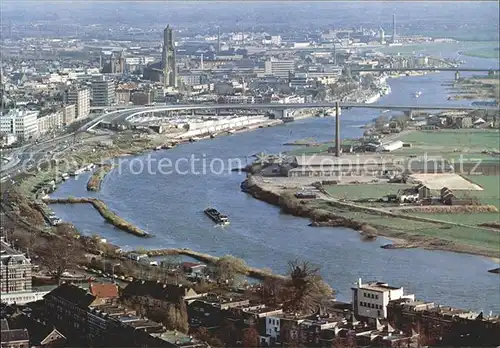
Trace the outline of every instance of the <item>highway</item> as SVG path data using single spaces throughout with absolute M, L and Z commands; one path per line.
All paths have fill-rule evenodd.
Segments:
M 45 152 L 61 144 L 68 139 L 74 136 L 74 134 L 68 134 L 36 144 L 25 145 L 13 151 L 13 155 L 16 159 L 2 166 L 0 173 L 1 177 L 0 182 L 5 182 L 14 174 L 19 170 L 30 166 L 31 162 L 36 163 L 46 156 Z

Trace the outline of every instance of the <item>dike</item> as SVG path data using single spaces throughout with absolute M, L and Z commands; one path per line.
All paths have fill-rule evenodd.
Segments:
M 49 204 L 79 204 L 83 203 L 92 204 L 93 206 L 106 221 L 112 224 L 116 227 L 128 233 L 136 235 L 136 236 L 146 238 L 151 236 L 149 233 L 139 228 L 125 220 L 109 209 L 109 207 L 101 200 L 93 198 L 59 198 L 55 199 L 47 198 L 43 201 Z

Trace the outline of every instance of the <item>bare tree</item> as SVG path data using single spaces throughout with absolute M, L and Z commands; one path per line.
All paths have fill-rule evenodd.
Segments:
M 241 259 L 235 257 L 231 255 L 226 255 L 217 260 L 214 265 L 210 269 L 210 274 L 220 285 L 225 284 L 229 286 L 233 286 L 238 284 L 241 280 L 241 275 L 246 274 L 248 268 L 245 262 Z
M 284 297 L 285 289 L 285 284 L 286 286 L 285 280 L 276 278 L 266 277 L 262 283 L 260 290 L 260 295 L 261 299 L 264 303 L 268 305 L 275 306 L 279 304 L 283 301 Z
M 286 283 L 286 300 L 284 304 L 285 309 L 296 312 L 309 313 L 317 309 L 322 301 L 329 298 L 333 292 L 332 288 L 323 281 L 319 273 L 319 268 L 312 266 L 309 262 L 296 260 L 289 262 L 289 270 L 290 278 Z
M 65 239 L 59 238 L 52 238 L 51 240 L 35 247 L 35 253 L 39 256 L 41 265 L 48 269 L 49 274 L 52 276 L 60 283 L 63 273 L 83 259 L 82 250 L 74 243 Z

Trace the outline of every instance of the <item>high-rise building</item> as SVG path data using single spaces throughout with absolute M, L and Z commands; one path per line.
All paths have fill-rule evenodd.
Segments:
M 177 87 L 177 78 L 176 63 L 175 46 L 173 29 L 168 25 L 164 30 L 163 35 L 162 65 L 163 75 L 163 82 L 165 86 Z
M 380 44 L 384 44 L 385 42 L 385 33 L 383 29 L 381 27 L 379 30 L 379 39 Z
M 396 17 L 394 13 L 393 16 L 393 21 L 392 25 L 393 29 L 392 34 L 392 43 L 396 43 Z
M 295 64 L 294 60 L 290 59 L 286 60 L 282 60 L 272 57 L 265 62 L 265 74 L 277 77 L 284 78 L 288 78 L 290 73 L 294 73 L 295 69 Z
M 65 126 L 70 124 L 76 120 L 76 106 L 75 104 L 71 104 L 62 107 L 62 114 L 63 112 L 62 120 L 63 126 Z
M 93 78 L 91 83 L 92 93 L 92 99 L 91 106 L 108 106 L 114 103 L 115 99 L 115 89 L 114 82 L 105 78 L 104 75 L 98 75 Z
M 39 112 L 37 111 L 11 109 L 7 114 L 0 115 L 0 133 L 3 133 L 15 135 L 19 140 L 24 141 L 38 137 L 38 126 L 37 119 Z
M 90 113 L 90 90 L 86 88 L 74 88 L 67 91 L 66 96 L 66 104 L 75 104 L 75 116 L 74 120 L 79 120 L 84 119 L 88 117 Z

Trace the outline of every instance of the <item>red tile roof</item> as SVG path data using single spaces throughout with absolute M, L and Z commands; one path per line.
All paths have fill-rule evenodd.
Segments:
M 98 298 L 106 299 L 107 298 L 117 298 L 119 295 L 118 290 L 118 286 L 117 288 L 116 284 L 110 283 L 91 283 L 90 286 L 90 293 Z

